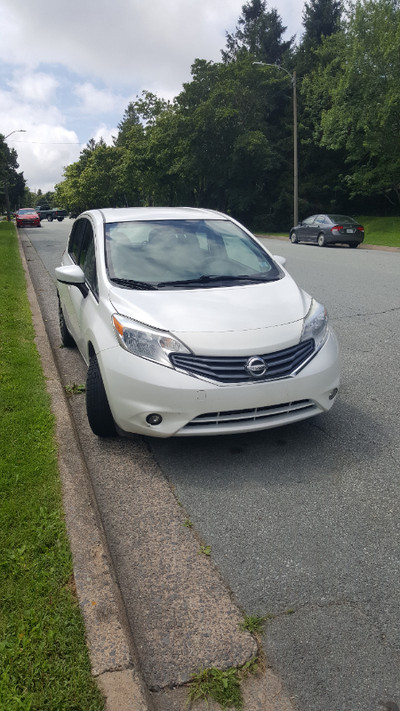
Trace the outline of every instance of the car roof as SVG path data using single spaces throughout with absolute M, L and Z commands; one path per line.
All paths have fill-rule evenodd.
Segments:
M 199 220 L 222 219 L 229 219 L 225 214 L 212 210 L 200 208 L 178 207 L 130 207 L 126 208 L 107 208 L 99 210 L 89 210 L 82 214 L 100 215 L 103 222 L 108 223 L 141 220 L 186 220 L 195 219 Z

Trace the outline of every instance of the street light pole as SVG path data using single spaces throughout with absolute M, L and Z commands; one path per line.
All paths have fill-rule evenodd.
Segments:
M 8 187 L 8 171 L 7 160 L 6 158 L 5 177 L 4 188 L 6 205 L 7 219 L 8 222 L 10 222 L 10 205 Z M 26 130 L 22 129 L 17 129 L 10 132 L 7 136 L 3 137 L 5 142 L 8 137 L 17 132 L 26 132 Z
M 278 64 L 272 64 L 259 61 L 257 62 L 253 62 L 253 65 L 264 66 L 270 66 L 283 71 L 288 75 L 292 83 L 293 95 L 293 224 L 298 225 L 298 153 L 297 120 L 297 99 L 296 76 L 296 70 L 292 74 L 286 69 Z

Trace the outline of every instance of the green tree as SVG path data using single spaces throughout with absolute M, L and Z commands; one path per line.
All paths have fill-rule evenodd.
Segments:
M 315 47 L 321 44 L 323 38 L 332 35 L 340 29 L 340 25 L 342 13 L 342 2 L 339 0 L 309 0 L 305 2 L 302 18 L 305 31 L 302 39 L 302 43 L 309 47 Z
M 331 37 L 326 43 L 322 43 L 319 56 L 323 58 L 329 53 L 332 60 L 311 74 L 306 89 L 312 105 L 321 107 L 320 144 L 331 150 L 342 150 L 347 158 L 343 173 L 343 179 L 352 197 L 360 196 L 369 197 L 379 194 L 384 194 L 389 201 L 398 205 L 400 201 L 400 8 L 398 0 L 358 0 L 349 7 L 344 33 L 339 37 Z
M 176 99 L 179 130 L 181 165 L 186 185 L 191 187 L 192 204 L 211 207 L 230 212 L 235 216 L 253 224 L 264 219 L 275 220 L 278 207 L 283 213 L 288 207 L 286 192 L 292 169 L 292 145 L 288 138 L 292 132 L 290 84 L 276 72 L 254 67 L 251 54 L 243 53 L 237 60 L 224 64 L 215 64 L 197 59 L 192 68 L 193 81 L 184 85 L 184 89 Z
M 222 58 L 225 63 L 235 60 L 240 54 L 249 53 L 254 56 L 257 60 L 272 63 L 281 61 L 290 52 L 294 37 L 287 41 L 283 41 L 283 35 L 286 30 L 276 9 L 267 10 L 266 0 L 249 0 L 242 8 L 242 14 L 239 18 L 234 34 L 226 33 L 226 49 L 222 51 Z
M 9 219 L 11 209 L 15 209 L 19 207 L 24 193 L 25 181 L 22 173 L 17 173 L 18 163 L 18 156 L 15 149 L 10 149 L 6 141 L 4 136 L 0 133 L 0 199 L 1 211 L 7 210 L 7 216 Z
M 86 209 L 104 207 L 114 207 L 125 203 L 120 191 L 120 174 L 119 165 L 120 150 L 116 147 L 108 147 L 102 139 L 96 143 L 92 138 L 81 153 L 78 161 L 66 167 L 64 171 L 64 180 L 55 187 L 54 201 L 74 213 L 78 213 Z

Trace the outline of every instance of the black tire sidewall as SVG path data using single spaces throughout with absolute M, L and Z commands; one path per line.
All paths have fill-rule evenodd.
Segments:
M 59 306 L 59 326 L 61 338 L 62 345 L 67 348 L 73 347 L 75 346 L 75 342 L 67 327 L 61 305 L 59 300 L 58 308 Z
M 115 423 L 110 409 L 99 366 L 96 355 L 93 354 L 90 359 L 86 383 L 86 410 L 89 423 L 94 434 L 100 437 L 112 437 L 116 435 Z

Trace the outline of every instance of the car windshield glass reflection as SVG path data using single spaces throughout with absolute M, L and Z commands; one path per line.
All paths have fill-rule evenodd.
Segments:
M 160 220 L 111 223 L 105 225 L 106 260 L 109 278 L 120 286 L 127 288 L 185 288 L 243 285 L 279 279 L 283 275 L 282 271 L 250 237 L 236 225 L 224 220 Z
M 344 223 L 357 224 L 357 222 L 352 218 L 348 216 L 342 215 L 330 215 L 328 216 L 331 221 L 335 223 Z

